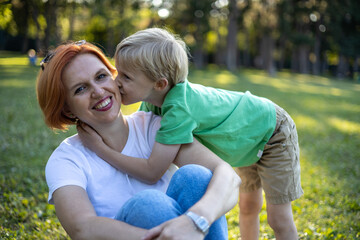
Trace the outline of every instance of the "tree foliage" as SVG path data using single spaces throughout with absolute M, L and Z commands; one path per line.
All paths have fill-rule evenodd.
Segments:
M 320 74 L 331 73 L 340 77 L 355 77 L 358 70 L 360 51 L 360 16 L 357 12 L 360 8 L 359 0 L 333 1 L 317 0 L 218 0 L 97 0 L 9 0 L 0 3 L 0 49 L 15 50 L 25 52 L 31 47 L 42 53 L 64 41 L 84 39 L 99 44 L 111 57 L 118 42 L 135 31 L 153 26 L 166 27 L 183 37 L 189 47 L 195 67 L 201 68 L 210 63 L 225 66 L 232 71 L 242 66 L 262 68 L 274 75 L 278 69 L 288 68 L 294 72 Z

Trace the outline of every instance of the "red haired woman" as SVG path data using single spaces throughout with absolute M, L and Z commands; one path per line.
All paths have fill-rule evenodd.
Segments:
M 55 205 L 57 215 L 66 232 L 74 239 L 198 239 L 227 239 L 227 227 L 224 215 L 237 203 L 239 178 L 230 166 L 197 142 L 191 144 L 183 145 L 174 163 L 181 169 L 174 172 L 170 169 L 154 184 L 146 184 L 121 171 L 117 170 L 83 145 L 78 135 L 76 134 L 62 142 L 51 155 L 46 166 L 46 178 L 49 189 L 49 202 Z M 94 45 L 83 41 L 61 45 L 42 61 L 37 83 L 38 102 L 44 115 L 45 122 L 50 128 L 64 130 L 70 125 L 82 122 L 94 129 L 108 146 L 126 155 L 143 158 L 148 158 L 155 140 L 155 135 L 160 125 L 160 118 L 151 113 L 137 112 L 129 116 L 123 116 L 121 112 L 121 98 L 118 87 L 114 81 L 116 70 L 101 51 Z M 210 154 L 210 159 L 202 156 Z

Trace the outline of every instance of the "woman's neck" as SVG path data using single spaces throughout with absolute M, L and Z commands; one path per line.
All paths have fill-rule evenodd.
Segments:
M 100 126 L 96 128 L 96 130 L 101 136 L 106 144 L 110 147 L 116 151 L 121 152 L 125 146 L 128 139 L 129 131 L 129 129 L 127 121 L 123 116 L 124 115 L 120 114 L 116 121 L 110 124 L 103 124 Z

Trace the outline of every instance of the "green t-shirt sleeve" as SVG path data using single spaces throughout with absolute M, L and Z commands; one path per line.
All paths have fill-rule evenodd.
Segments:
M 178 105 L 163 105 L 162 109 L 163 113 L 163 117 L 161 121 L 161 126 L 156 136 L 156 141 L 163 144 L 184 144 L 193 142 L 193 130 L 197 127 L 196 123 L 189 113 L 185 107 Z
M 155 106 L 152 104 L 146 102 L 142 102 L 138 110 L 139 111 L 152 112 L 156 115 L 161 116 L 161 110 L 160 108 Z
M 139 111 L 143 111 L 147 112 L 151 111 L 149 108 L 147 103 L 146 102 L 142 102 L 138 110 Z

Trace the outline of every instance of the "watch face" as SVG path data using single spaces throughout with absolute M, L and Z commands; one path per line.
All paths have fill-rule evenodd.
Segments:
M 197 222 L 196 220 L 198 227 L 202 230 L 200 231 L 206 232 L 207 232 L 207 231 L 209 227 L 208 221 L 203 217 L 201 217 L 197 219 Z
M 209 227 L 209 223 L 205 217 L 201 216 L 198 215 L 192 212 L 186 212 L 188 213 L 184 213 L 189 217 L 190 217 L 198 229 L 206 235 L 208 233 Z

